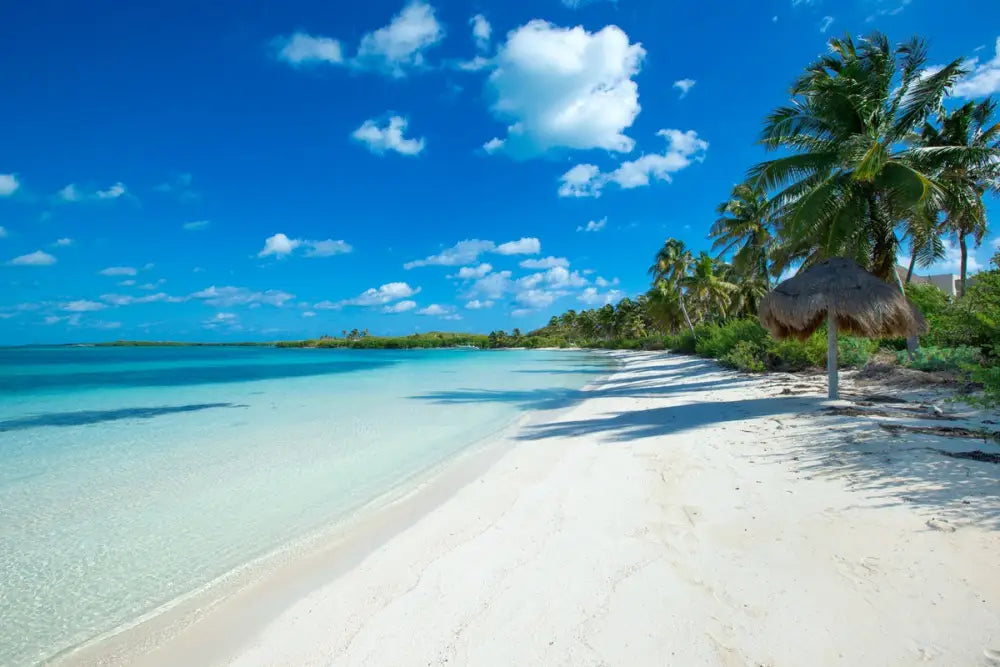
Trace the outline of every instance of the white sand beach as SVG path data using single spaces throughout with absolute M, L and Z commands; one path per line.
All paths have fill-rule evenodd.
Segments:
M 1000 452 L 995 443 L 887 430 L 879 424 L 982 426 L 982 413 L 973 422 L 918 419 L 930 412 L 912 401 L 901 407 L 858 396 L 886 391 L 858 388 L 845 377 L 841 405 L 884 415 L 829 415 L 821 378 L 739 375 L 702 360 L 657 353 L 620 353 L 624 366 L 570 408 L 538 412 L 505 443 L 494 444 L 466 476 L 446 473 L 411 500 L 395 504 L 395 519 L 363 532 L 354 542 L 299 563 L 289 561 L 269 584 L 250 587 L 163 642 L 148 627 L 141 642 L 127 635 L 68 657 L 68 662 L 152 664 L 307 665 L 915 665 L 1000 665 L 1000 466 L 947 456 L 938 450 Z M 543 393 L 511 397 L 452 395 L 443 401 L 518 400 L 529 406 L 547 401 Z M 941 404 L 945 412 L 964 410 L 959 404 Z

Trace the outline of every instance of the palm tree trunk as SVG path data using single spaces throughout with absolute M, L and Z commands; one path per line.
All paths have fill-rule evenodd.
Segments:
M 896 260 L 895 253 L 889 238 L 892 234 L 892 230 L 887 221 L 882 218 L 877 211 L 878 205 L 875 193 L 871 192 L 868 196 L 869 217 L 875 237 L 872 253 L 872 263 L 871 272 L 883 280 L 888 280 L 890 273 L 896 274 Z
M 690 330 L 693 335 L 694 332 L 694 328 L 689 317 L 685 304 L 684 296 L 682 291 L 680 287 L 678 287 L 678 295 L 680 308 L 686 323 Z
M 905 281 L 906 285 L 910 283 L 914 270 L 917 252 L 916 248 L 912 248 L 910 260 Z
M 967 258 L 968 252 L 965 232 L 960 232 L 958 236 L 961 254 L 960 269 L 960 287 L 959 296 L 964 297 L 966 289 L 967 267 Z
M 828 313 L 828 350 L 827 359 L 828 381 L 828 395 L 829 399 L 834 400 L 838 398 L 839 373 L 838 362 L 838 351 L 837 320 L 835 312 L 831 309 Z
M 919 336 L 911 336 L 906 339 L 908 359 L 912 360 L 914 353 L 919 347 Z M 893 266 L 893 275 L 896 279 L 896 282 L 899 289 L 904 298 L 906 298 L 906 294 L 905 287 L 899 275 Z M 913 260 L 911 257 L 911 272 L 912 270 Z

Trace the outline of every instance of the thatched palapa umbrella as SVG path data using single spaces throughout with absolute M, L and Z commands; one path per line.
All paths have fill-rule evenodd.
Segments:
M 832 257 L 779 284 L 761 300 L 759 308 L 760 321 L 778 340 L 792 337 L 804 340 L 813 334 L 826 319 L 828 326 L 828 355 L 829 397 L 834 400 L 838 395 L 837 330 L 871 338 L 876 338 L 919 335 L 927 329 L 924 318 L 896 287 L 886 283 L 848 259 Z

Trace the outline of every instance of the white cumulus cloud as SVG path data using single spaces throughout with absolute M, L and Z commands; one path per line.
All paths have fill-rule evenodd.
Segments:
M 485 51 L 489 49 L 492 32 L 492 27 L 488 20 L 481 14 L 477 14 L 470 19 L 470 23 L 472 27 L 472 33 L 477 49 L 481 51 Z
M 297 32 L 289 37 L 279 37 L 273 42 L 277 49 L 277 58 L 292 65 L 303 65 L 323 63 L 332 64 L 342 64 L 344 60 L 341 43 L 336 39 L 320 36 L 314 36 L 304 32 Z
M 272 255 L 280 258 L 289 255 L 301 244 L 301 240 L 291 239 L 286 235 L 282 233 L 278 233 L 266 238 L 264 248 L 258 253 L 258 257 L 264 257 Z
M 623 293 L 618 290 L 611 290 L 604 292 L 599 292 L 595 287 L 588 287 L 577 297 L 582 303 L 593 306 L 609 304 L 621 300 Z
M 347 306 L 375 306 L 388 304 L 395 301 L 413 296 L 420 292 L 420 288 L 415 289 L 404 282 L 395 282 L 384 284 L 377 288 L 369 288 L 356 297 L 351 299 L 342 300 L 338 302 L 324 301 L 313 305 L 317 309 L 337 309 Z
M 404 138 L 404 136 L 408 123 L 406 119 L 400 116 L 392 116 L 384 126 L 380 126 L 376 121 L 370 119 L 366 121 L 351 134 L 352 138 L 366 145 L 371 152 L 380 155 L 388 151 L 392 151 L 407 156 L 415 156 L 423 151 L 425 144 L 425 139 Z
M 492 113 L 508 125 L 504 150 L 515 157 L 527 157 L 557 148 L 584 149 L 597 148 L 627 153 L 634 147 L 634 141 L 624 134 L 639 112 L 638 87 L 632 77 L 638 73 L 646 51 L 639 45 L 630 43 L 628 35 L 616 26 L 608 26 L 593 34 L 581 27 L 562 28 L 541 20 L 533 20 L 511 32 L 498 51 L 495 68 L 487 81 L 493 100 Z
M 469 266 L 461 268 L 455 276 L 461 279 L 476 279 L 481 278 L 491 272 L 493 268 L 489 263 L 483 263 L 474 267 Z
M 709 144 L 698 137 L 696 132 L 692 130 L 684 132 L 674 129 L 663 129 L 656 134 L 665 138 L 668 144 L 666 151 L 661 154 L 646 154 L 632 161 L 622 162 L 614 171 L 603 174 L 597 166 L 588 164 L 577 165 L 562 175 L 559 195 L 565 197 L 597 197 L 608 183 L 614 183 L 623 189 L 630 189 L 649 185 L 652 181 L 672 182 L 671 174 L 686 168 L 693 162 L 702 160 Z
M 968 98 L 985 96 L 1000 92 L 1000 36 L 996 41 L 994 58 L 984 63 L 980 64 L 976 58 L 965 64 L 972 69 L 970 73 L 956 84 L 953 89 L 953 95 Z
M 282 233 L 277 233 L 266 239 L 263 249 L 258 253 L 258 257 L 274 256 L 279 259 L 289 256 L 300 248 L 305 248 L 304 256 L 313 258 L 333 256 L 352 252 L 354 247 L 342 240 L 317 240 L 293 239 Z
M 401 12 L 392 18 L 388 25 L 365 35 L 360 42 L 355 62 L 361 67 L 371 67 L 398 77 L 404 76 L 407 69 L 424 66 L 424 52 L 442 40 L 444 36 L 444 29 L 437 20 L 432 6 L 419 0 L 414 0 L 405 6 Z
M 73 244 L 73 239 L 66 237 L 60 238 L 55 241 L 53 245 L 60 247 L 65 247 L 69 246 Z
M 468 239 L 458 242 L 453 246 L 444 250 L 440 253 L 421 260 L 414 260 L 403 265 L 405 269 L 432 265 L 449 266 L 455 266 L 473 263 L 483 253 L 495 249 L 495 242 L 477 239 Z
M 11 173 L 9 174 L 0 174 L 0 197 L 7 197 L 13 195 L 21 186 L 16 174 Z
M 508 242 L 500 245 L 495 248 L 494 252 L 498 254 L 505 255 L 536 254 L 540 253 L 541 247 L 539 239 L 530 237 L 525 237 L 515 241 Z
M 492 307 L 495 303 L 491 300 L 481 300 L 475 299 L 469 301 L 465 304 L 465 308 L 471 310 L 487 309 Z

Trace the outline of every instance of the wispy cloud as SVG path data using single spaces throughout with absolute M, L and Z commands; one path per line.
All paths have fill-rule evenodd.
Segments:
M 526 237 L 498 245 L 493 241 L 477 239 L 469 239 L 461 241 L 437 254 L 418 260 L 407 262 L 403 267 L 408 270 L 418 267 L 437 265 L 442 266 L 455 266 L 472 264 L 484 253 L 493 253 L 503 255 L 538 254 L 541 249 L 540 241 L 533 237 Z
M 27 254 L 15 257 L 7 262 L 12 266 L 49 266 L 57 263 L 57 258 L 41 250 Z
M 281 307 L 294 299 L 294 295 L 280 290 L 253 291 L 247 288 L 231 286 L 218 287 L 214 285 L 189 295 L 193 299 L 201 300 L 210 305 L 223 308 L 227 308 L 240 305 L 253 305 L 257 304 Z
M 577 227 L 575 231 L 582 232 L 596 232 L 602 230 L 606 225 L 607 219 L 606 217 L 597 221 L 591 220 L 586 225 Z
M 673 82 L 673 87 L 678 89 L 680 92 L 679 98 L 683 99 L 696 84 L 696 80 L 687 78 Z
M 110 267 L 100 270 L 98 273 L 105 276 L 134 276 L 137 274 L 137 270 L 133 267 L 119 266 L 114 267 Z
M 413 288 L 403 281 L 384 284 L 377 288 L 369 288 L 356 297 L 335 302 L 331 301 L 324 301 L 314 304 L 313 308 L 322 310 L 339 309 L 348 306 L 381 306 L 416 295 L 420 292 L 420 288 Z

